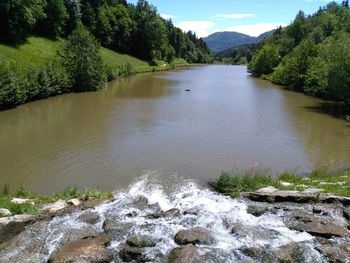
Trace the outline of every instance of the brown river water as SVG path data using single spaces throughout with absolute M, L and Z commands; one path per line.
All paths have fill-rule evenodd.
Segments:
M 0 188 L 6 184 L 13 188 L 24 186 L 36 191 L 45 193 L 62 190 L 73 185 L 83 188 L 95 187 L 109 190 L 123 188 L 146 174 L 155 174 L 165 182 L 178 178 L 194 180 L 204 184 L 219 175 L 222 170 L 247 169 L 258 166 L 276 171 L 291 170 L 306 172 L 316 167 L 327 165 L 334 167 L 350 167 L 350 123 L 320 111 L 321 100 L 286 90 L 267 81 L 251 78 L 243 66 L 197 66 L 174 71 L 136 75 L 105 84 L 100 92 L 69 94 L 27 104 L 11 110 L 0 112 Z

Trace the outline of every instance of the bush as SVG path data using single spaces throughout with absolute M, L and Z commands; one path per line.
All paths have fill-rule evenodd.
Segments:
M 89 91 L 96 90 L 99 84 L 103 79 L 103 66 L 100 51 L 100 46 L 96 40 L 84 26 L 80 25 L 63 44 L 58 53 L 61 58 L 62 63 L 65 68 L 74 91 Z
M 5 109 L 9 108 L 14 107 L 20 104 L 25 100 L 25 96 L 23 92 L 20 87 L 21 83 L 20 77 L 16 73 L 15 66 L 7 63 L 0 63 L 0 109 Z

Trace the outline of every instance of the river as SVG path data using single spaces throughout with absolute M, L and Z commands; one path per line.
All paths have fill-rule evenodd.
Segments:
M 6 184 L 13 188 L 24 186 L 38 192 L 47 193 L 60 190 L 73 185 L 83 188 L 122 189 L 134 182 L 141 176 L 155 174 L 164 185 L 177 180 L 191 179 L 203 184 L 219 175 L 222 170 L 247 169 L 258 166 L 278 171 L 287 169 L 305 173 L 316 167 L 327 165 L 334 167 L 350 167 L 350 126 L 348 122 L 320 111 L 321 100 L 286 90 L 267 81 L 250 77 L 245 66 L 196 66 L 173 71 L 137 75 L 106 83 L 100 92 L 68 94 L 23 105 L 15 109 L 0 112 L 0 187 Z

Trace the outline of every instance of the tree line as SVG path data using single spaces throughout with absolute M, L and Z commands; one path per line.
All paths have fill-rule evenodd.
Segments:
M 104 47 L 120 52 L 125 53 L 150 61 L 158 59 L 170 62 L 176 57 L 182 58 L 191 63 L 212 63 L 212 55 L 205 42 L 192 32 L 185 32 L 174 26 L 171 20 L 166 20 L 161 17 L 155 7 L 144 0 L 139 0 L 136 5 L 130 4 L 123 0 L 5 0 L 1 0 L 0 5 L 0 41 L 15 44 L 21 43 L 30 35 L 34 34 L 50 38 L 67 37 L 77 28 L 78 24 L 83 24 L 100 43 Z
M 273 35 L 266 39 L 253 57 L 248 66 L 248 70 L 256 77 L 263 77 L 268 79 L 275 83 L 286 86 L 294 90 L 303 92 L 309 95 L 316 96 L 338 102 L 344 105 L 349 111 L 350 105 L 350 14 L 348 1 L 344 1 L 340 4 L 333 2 L 324 7 L 321 7 L 315 14 L 307 16 L 301 10 L 297 15 L 295 19 L 290 25 L 285 28 L 278 28 Z

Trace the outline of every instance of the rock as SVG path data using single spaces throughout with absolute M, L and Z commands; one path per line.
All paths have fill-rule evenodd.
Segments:
M 336 204 L 318 204 L 320 203 L 313 205 L 313 213 L 319 214 L 322 215 L 335 217 L 339 216 L 343 216 L 343 208 L 340 206 Z
M 293 186 L 294 184 L 287 182 L 280 181 L 279 183 L 283 186 L 289 187 L 287 186 Z
M 15 216 L 0 218 L 0 243 L 1 243 L 8 240 L 22 232 L 25 228 L 26 224 L 35 220 L 35 216 L 27 215 L 15 215 Z
M 0 217 L 8 217 L 12 215 L 11 211 L 7 209 L 1 208 L 0 209 Z
M 248 237 L 246 236 L 252 237 L 255 239 L 261 239 L 270 240 L 277 237 L 279 234 L 279 232 L 274 230 L 268 229 L 262 227 L 257 225 L 258 226 L 245 225 L 241 223 L 236 223 L 232 228 L 231 233 L 243 238 Z
M 277 191 L 278 191 L 278 189 L 272 186 L 268 186 L 268 187 L 261 188 L 256 191 L 256 193 L 273 193 Z
M 79 199 L 75 198 L 76 199 L 71 199 L 67 201 L 68 204 L 73 205 L 77 207 L 81 205 L 82 203 Z
M 199 251 L 198 250 L 194 245 L 190 244 L 182 247 L 173 249 L 169 255 L 168 262 L 171 263 L 197 263 L 201 262 L 200 259 Z
M 350 198 L 348 197 L 337 196 L 331 195 L 321 195 L 320 198 L 320 202 L 325 203 L 333 203 L 342 204 L 344 206 L 350 206 Z
M 344 208 L 343 212 L 343 216 L 348 220 L 350 221 L 350 207 L 346 207 L 348 208 Z
M 241 251 L 247 256 L 257 261 L 257 262 L 272 263 L 276 263 L 278 262 L 277 259 L 273 253 L 262 247 L 251 247 L 247 248 L 242 248 Z
M 174 239 L 176 243 L 180 245 L 194 244 L 202 244 L 209 245 L 214 243 L 214 239 L 208 230 L 204 228 L 200 227 L 198 227 L 188 230 L 182 230 L 176 233 L 176 234 Z
M 61 212 L 66 208 L 68 207 L 68 204 L 63 200 L 59 200 L 53 203 L 47 204 L 43 206 L 42 210 L 53 214 Z
M 322 263 L 325 261 L 321 258 L 320 258 L 319 254 L 313 247 L 313 246 L 305 244 L 306 243 L 292 243 L 285 245 L 278 248 L 273 252 L 274 256 L 278 259 L 278 262 L 283 263 L 305 262 Z
M 267 206 L 263 204 L 262 205 L 258 204 L 249 204 L 247 207 L 247 213 L 254 215 L 254 216 L 259 217 L 268 212 L 272 210 L 272 209 Z
M 33 205 L 35 204 L 32 200 L 28 199 L 17 198 L 13 198 L 11 201 L 12 203 L 19 204 L 29 203 Z
M 333 262 L 346 263 L 350 262 L 350 242 L 345 242 L 345 243 L 338 245 L 340 244 L 331 244 L 321 245 L 317 246 L 317 250 L 321 252 L 327 258 L 329 262 Z
M 96 198 L 90 198 L 92 199 L 85 200 L 82 205 L 83 207 L 83 209 L 90 209 L 94 208 L 99 205 L 107 201 L 108 200 Z
M 182 214 L 187 215 L 198 215 L 200 213 L 201 209 L 200 207 L 195 207 L 191 208 L 183 212 L 185 213 Z
M 91 211 L 87 211 L 83 213 L 78 217 L 79 222 L 80 221 L 88 224 L 94 224 L 98 221 L 100 217 L 98 213 L 96 212 Z
M 251 192 L 241 193 L 240 195 L 253 201 L 262 202 L 283 202 L 304 203 L 314 203 L 318 201 L 318 197 L 317 195 L 309 194 L 304 194 L 298 191 L 275 191 L 273 192 Z
M 95 237 L 77 240 L 67 243 L 61 247 L 58 251 L 51 256 L 48 262 L 51 263 L 56 263 L 79 262 L 87 262 L 100 263 L 111 262 L 113 258 L 113 254 L 106 247 L 110 240 L 109 236 L 103 235 L 101 236 Z
M 225 251 L 221 249 L 215 248 L 201 248 L 199 252 L 200 256 L 200 262 L 211 263 L 218 263 L 237 262 L 241 262 L 243 261 L 239 260 L 240 256 L 237 256 L 235 252 L 231 252 Z
M 283 219 L 286 226 L 293 230 L 299 231 L 303 231 L 307 232 L 312 235 L 326 238 L 337 237 L 348 237 L 350 233 L 347 229 L 342 226 L 337 224 L 332 220 L 326 218 L 316 217 L 315 215 L 303 212 L 304 211 L 292 211 L 285 214 Z
M 313 194 L 311 195 L 318 194 L 324 192 L 324 189 L 312 188 L 306 188 L 308 189 L 304 189 L 301 193 L 306 194 Z
M 113 218 L 108 218 L 104 221 L 103 226 L 103 228 L 105 232 L 106 233 L 112 237 L 113 239 L 118 238 L 121 236 L 126 236 L 128 235 L 130 230 L 134 225 L 133 223 L 129 222 L 122 222 L 117 219 Z
M 134 237 L 130 237 L 127 241 L 127 244 L 132 247 L 144 248 L 145 247 L 153 247 L 155 246 L 157 242 L 156 242 L 149 237 L 145 236 L 132 236 Z
M 173 208 L 164 212 L 158 212 L 151 214 L 150 214 L 145 217 L 150 218 L 156 219 L 161 218 L 176 217 L 180 215 L 182 215 L 181 214 L 180 210 L 176 208 Z
M 124 244 L 119 252 L 119 255 L 124 262 L 129 262 L 134 260 L 139 261 L 141 261 L 144 251 L 145 252 L 143 248 L 136 247 L 132 247 L 126 244 Z

